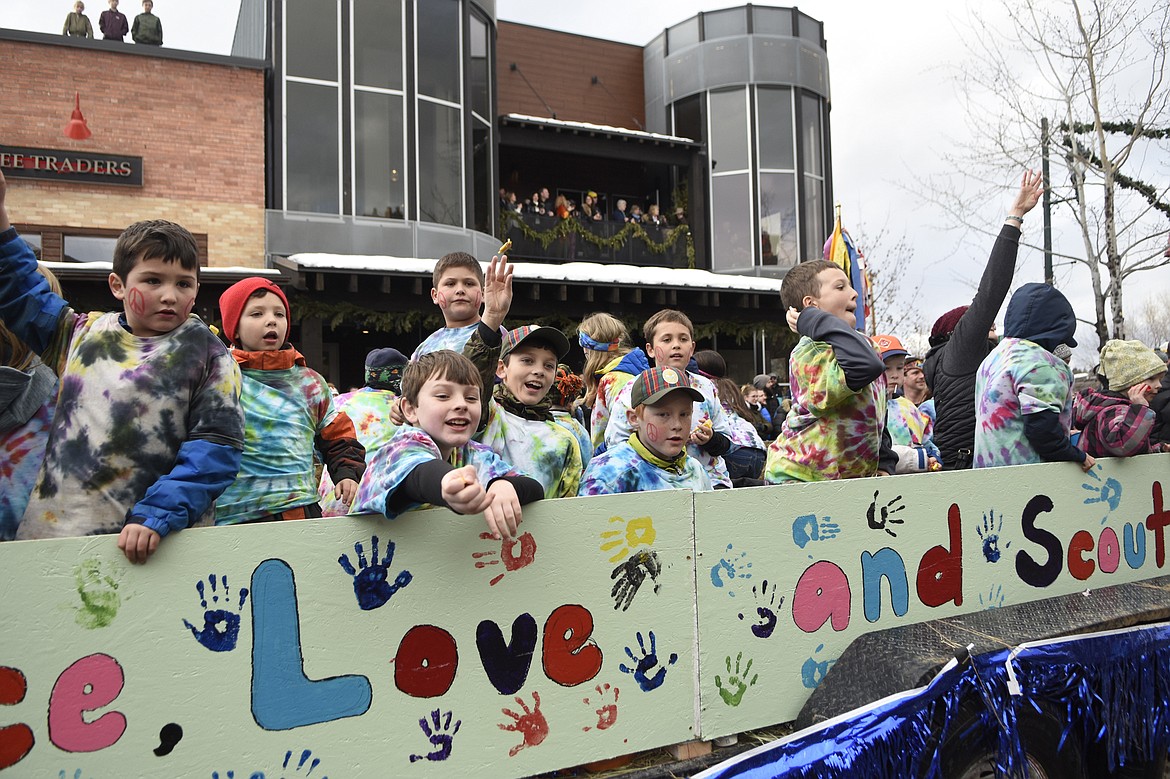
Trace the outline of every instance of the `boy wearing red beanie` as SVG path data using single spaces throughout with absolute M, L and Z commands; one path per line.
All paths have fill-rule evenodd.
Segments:
M 333 495 L 349 506 L 365 468 L 365 451 L 347 414 L 336 410 L 328 384 L 320 374 L 306 366 L 305 358 L 287 342 L 290 314 L 287 298 L 277 285 L 267 278 L 251 277 L 237 283 L 224 292 L 219 301 L 225 335 L 232 345 L 231 352 L 243 375 L 242 403 L 245 421 L 244 453 L 236 481 L 223 492 L 216 504 L 216 525 L 322 517 L 313 467 L 313 450 L 319 451 L 336 486 Z
M 0 318 L 60 376 L 60 392 L 41 470 L 16 536 L 19 540 L 118 533 L 118 546 L 131 562 L 144 563 L 167 534 L 210 519 L 211 504 L 236 475 L 243 443 L 243 419 L 239 401 L 241 375 L 223 345 L 192 310 L 200 278 L 195 239 L 181 225 L 159 220 L 134 223 L 119 236 L 108 281 L 112 294 L 124 304 L 121 312 L 79 314 L 49 288 L 33 253 L 11 225 L 4 204 L 6 182 L 0 174 Z

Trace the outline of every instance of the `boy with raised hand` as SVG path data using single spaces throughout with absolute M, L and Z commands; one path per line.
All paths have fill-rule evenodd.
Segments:
M 219 300 L 225 336 L 232 345 L 231 354 L 240 367 L 243 377 L 242 404 L 245 416 L 245 448 L 237 478 L 217 500 L 216 525 L 314 518 L 323 516 L 317 500 L 318 481 L 313 470 L 314 451 L 319 452 L 335 485 L 334 496 L 345 504 L 351 503 L 365 468 L 365 452 L 348 415 L 335 409 L 332 393 L 324 377 L 307 366 L 305 359 L 288 341 L 290 310 L 284 292 L 268 278 L 250 277 L 230 286 Z
M 692 323 L 684 313 L 676 310 L 664 309 L 651 316 L 644 325 L 645 348 L 656 368 L 669 367 L 680 373 L 686 374 L 691 386 L 703 396 L 702 401 L 696 401 L 692 417 L 692 429 L 688 437 L 688 453 L 704 467 L 711 482 L 717 489 L 731 487 L 731 480 L 722 456 L 731 449 L 730 427 L 713 381 L 688 369 L 695 350 L 695 343 Z M 631 408 L 632 381 L 621 390 L 613 401 L 610 421 L 606 431 L 606 447 L 624 443 L 633 432 L 628 413 Z
M 579 491 L 581 496 L 674 489 L 711 490 L 712 486 L 706 471 L 698 461 L 686 453 L 691 434 L 694 408 L 705 401 L 703 394 L 693 387 L 686 372 L 669 367 L 659 367 L 645 370 L 631 382 L 630 402 L 634 408 L 627 411 L 627 422 L 633 431 L 625 442 L 615 445 L 593 458 L 585 472 Z
M 1068 364 L 1053 352 L 1061 345 L 1075 347 L 1076 316 L 1069 301 L 1055 288 L 1039 282 L 1022 285 L 1010 298 L 1005 316 L 1005 337 L 984 359 L 976 374 L 974 468 L 1058 461 L 1076 462 L 1086 472 L 1096 463 L 1093 456 L 1077 448 L 1070 440 L 1073 374 Z
M 131 562 L 144 563 L 167 534 L 210 519 L 213 501 L 236 476 L 243 444 L 243 416 L 240 405 L 240 373 L 227 350 L 200 318 L 192 313 L 200 279 L 195 238 L 180 225 L 163 221 L 139 222 L 128 227 L 117 240 L 108 285 L 124 310 L 102 314 L 80 315 L 49 289 L 31 249 L 16 235 L 3 204 L 7 184 L 0 174 L 0 318 L 60 376 L 60 391 L 45 458 L 17 536 L 19 540 L 118 533 L 118 546 Z
M 854 329 L 857 295 L 843 269 L 828 261 L 812 261 L 799 264 L 787 273 L 781 286 L 781 302 L 787 309 L 788 325 L 801 336 L 790 357 L 791 407 L 769 449 L 763 477 L 768 483 L 810 482 L 893 474 L 897 461 L 885 432 L 887 412 L 885 366 L 870 340 Z
M 453 252 L 443 256 L 436 264 L 433 273 L 432 301 L 439 307 L 443 315 L 445 325 L 426 338 L 415 350 L 410 359 L 414 361 L 426 353 L 446 349 L 460 352 L 475 331 L 480 319 L 480 311 L 484 298 L 484 273 L 478 259 L 464 252 Z
M 408 365 L 403 372 L 401 406 L 407 422 L 398 428 L 388 443 L 373 455 L 359 488 L 353 513 L 381 513 L 392 519 L 405 511 L 428 506 L 444 506 L 459 514 L 483 514 L 490 532 L 497 538 L 513 538 L 522 515 L 521 506 L 542 498 L 545 492 L 539 482 L 521 474 L 484 445 L 472 440 L 481 416 L 481 384 L 478 369 L 465 357 L 447 349 L 425 355 Z
M 490 386 L 498 376 L 501 382 L 481 396 L 481 429 L 475 437 L 522 472 L 532 476 L 543 485 L 546 498 L 572 497 L 577 494 L 583 467 L 581 445 L 574 433 L 557 422 L 552 413 L 550 393 L 559 360 L 570 350 L 567 338 L 557 328 L 527 325 L 500 334 L 501 326 L 510 308 L 512 297 L 512 269 L 505 256 L 495 256 L 489 266 L 485 284 L 485 308 L 482 320 L 463 351 L 479 369 L 483 386 Z

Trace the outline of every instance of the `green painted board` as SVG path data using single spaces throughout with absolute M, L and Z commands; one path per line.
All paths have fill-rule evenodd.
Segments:
M 483 520 L 440 510 L 412 513 L 391 522 L 377 516 L 189 530 L 165 540 L 146 566 L 127 565 L 111 536 L 0 544 L 0 766 L 1 776 L 79 776 L 240 777 L 521 776 L 692 739 L 695 733 L 693 510 L 689 492 L 543 502 L 526 508 L 520 542 L 506 545 L 481 536 Z M 31 751 L 11 764 L 31 739 Z
M 1069 463 L 915 475 L 699 494 L 695 495 L 701 736 L 710 738 L 792 720 L 821 678 L 851 641 L 864 632 L 1082 591 L 1090 598 L 1095 589 L 1165 574 L 1165 540 L 1162 526 L 1170 522 L 1170 511 L 1163 509 L 1160 480 L 1166 480 L 1170 455 L 1104 460 L 1088 474 Z

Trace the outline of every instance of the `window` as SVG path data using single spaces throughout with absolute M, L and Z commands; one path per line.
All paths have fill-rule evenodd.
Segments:
M 759 198 L 761 233 L 761 264 L 785 267 L 790 267 L 801 260 L 798 249 L 798 229 L 795 173 L 761 173 L 759 177 Z
M 285 146 L 286 166 L 286 210 L 334 214 L 340 213 L 340 165 L 339 158 L 338 91 L 336 87 L 288 81 L 286 85 L 286 142 Z
M 402 96 L 375 92 L 355 91 L 354 102 L 355 182 L 355 215 L 361 216 L 405 219 L 405 192 L 406 172 L 403 133 Z
M 298 0 L 284 3 L 285 31 L 286 75 L 336 82 L 338 78 L 338 4 L 333 0 Z
M 788 88 L 778 88 L 760 87 L 757 91 L 757 132 L 759 165 L 761 169 L 793 170 L 795 166 L 794 122 L 792 100 L 792 90 Z
M 393 90 L 403 90 L 403 10 L 401 0 L 353 0 L 353 81 L 358 85 Z
M 753 267 L 753 241 L 751 193 L 751 177 L 749 173 L 740 173 L 729 176 L 713 177 L 711 185 L 712 189 L 711 207 L 712 223 L 711 237 L 712 255 L 712 270 L 719 271 L 745 270 Z
M 428 101 L 419 100 L 418 105 L 418 161 L 419 215 L 421 220 L 457 226 L 463 225 L 462 132 L 459 109 Z
M 710 161 L 713 175 L 740 170 L 747 170 L 749 166 L 748 117 L 745 88 L 710 93 L 709 114 L 711 118 L 710 151 Z
M 701 95 L 695 95 L 678 101 L 673 105 L 674 119 L 672 131 L 674 135 L 702 142 L 706 135 L 703 129 L 701 106 Z
M 460 17 L 460 0 L 426 0 L 415 4 L 416 14 L 417 85 L 419 94 L 455 103 L 460 102 L 461 64 L 462 60 L 459 43 Z
M 113 237 L 106 237 L 63 235 L 63 260 L 70 262 L 112 262 L 117 239 Z

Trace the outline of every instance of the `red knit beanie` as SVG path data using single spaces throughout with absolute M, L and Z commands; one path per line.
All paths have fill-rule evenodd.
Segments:
M 960 306 L 945 313 L 937 319 L 932 328 L 929 339 L 930 344 L 933 346 L 943 342 L 952 334 L 961 318 L 968 311 L 969 306 Z
M 282 290 L 270 279 L 259 277 L 251 277 L 242 280 L 228 288 L 220 297 L 219 305 L 224 327 L 224 334 L 230 343 L 236 344 L 239 319 L 248 299 L 259 289 L 275 295 L 280 299 L 284 307 L 287 319 L 291 317 L 288 301 Z

